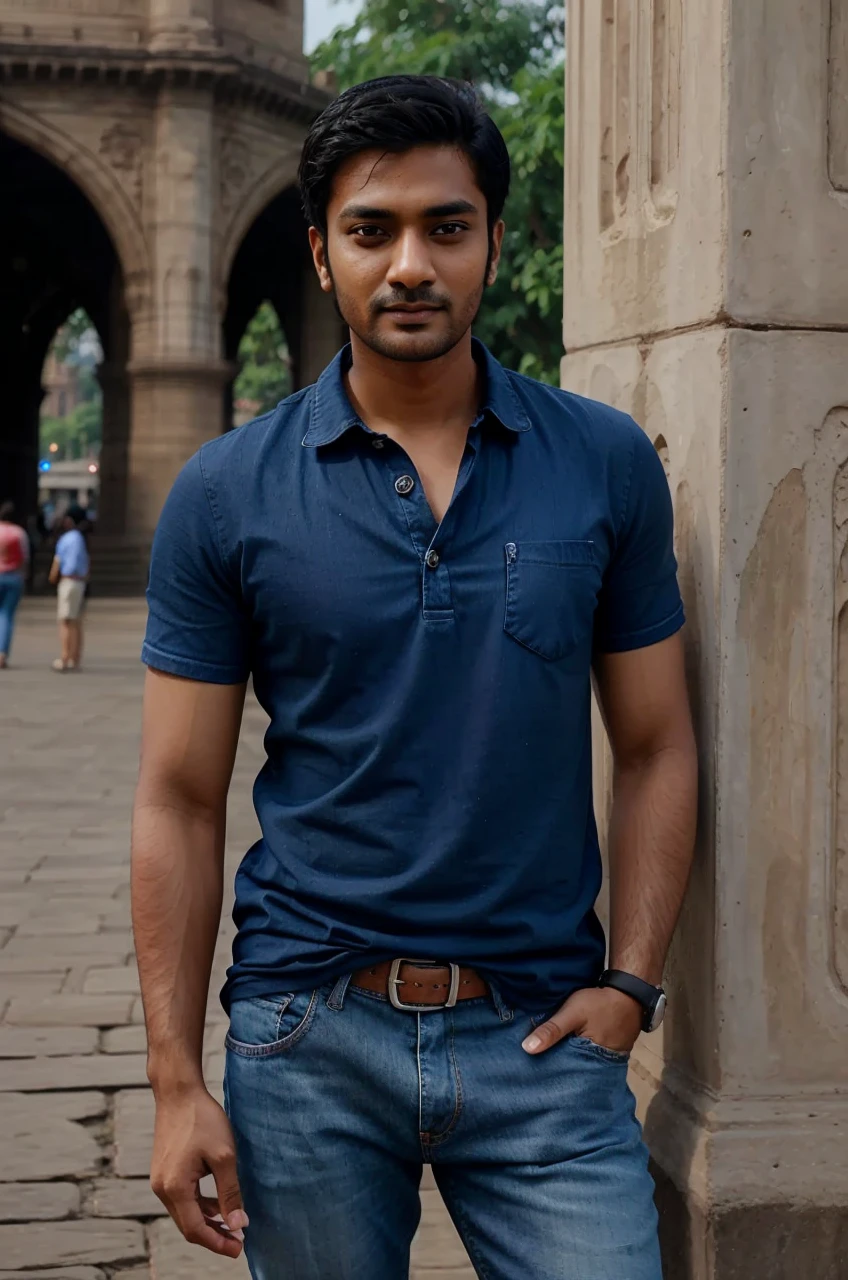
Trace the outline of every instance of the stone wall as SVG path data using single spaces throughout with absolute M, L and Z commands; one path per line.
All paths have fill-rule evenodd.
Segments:
M 702 798 L 695 871 L 669 965 L 671 1009 L 664 1032 L 641 1043 L 631 1073 L 657 1168 L 668 1280 L 790 1279 L 802 1272 L 835 1280 L 848 1268 L 848 1102 L 844 1091 L 848 1041 L 848 657 L 848 161 L 848 2 L 785 0 L 570 0 L 568 12 L 564 385 L 627 409 L 643 425 L 663 457 L 675 501 L 681 582 L 688 612 L 687 661 L 700 745 Z M 600 817 L 610 806 L 609 759 L 598 722 L 595 776 Z

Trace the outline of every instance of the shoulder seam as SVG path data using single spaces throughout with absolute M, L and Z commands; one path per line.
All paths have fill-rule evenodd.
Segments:
M 624 490 L 621 512 L 616 531 L 616 541 L 618 541 L 622 531 L 626 517 L 632 485 L 633 475 L 635 466 L 636 444 L 637 438 L 634 434 L 631 439 L 630 460 L 626 484 Z M 640 427 L 631 418 L 629 419 L 636 431 L 641 431 Z

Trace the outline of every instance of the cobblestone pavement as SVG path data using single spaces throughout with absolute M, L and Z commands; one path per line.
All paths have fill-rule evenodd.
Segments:
M 3 736 L 0 770 L 0 1160 L 0 1280 L 106 1280 L 190 1280 L 247 1277 L 247 1267 L 186 1246 L 148 1187 L 147 1177 L 152 1131 L 152 1102 L 145 1078 L 144 1033 L 130 927 L 128 873 L 129 813 L 135 778 L 142 670 L 137 658 L 144 617 L 140 601 L 91 601 L 84 670 L 59 676 L 48 669 L 55 650 L 53 602 L 35 600 L 22 606 L 10 669 L 0 674 Z M 413 1250 L 412 1280 L 473 1280 L 474 1274 L 431 1180 L 424 1178 L 422 1225 Z M 228 880 L 256 832 L 250 788 L 262 757 L 263 713 L 254 704 L 247 711 L 233 784 L 228 839 Z M 217 996 L 230 955 L 229 903 L 221 929 L 208 1010 L 206 1073 L 210 1088 L 220 1096 L 224 1023 Z

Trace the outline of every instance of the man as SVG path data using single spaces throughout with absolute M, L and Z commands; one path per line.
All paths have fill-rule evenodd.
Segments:
M 83 637 L 82 628 L 82 615 L 85 597 L 85 588 L 90 568 L 88 548 L 82 529 L 86 522 L 86 515 L 80 506 L 72 505 L 62 518 L 61 525 L 63 531 L 56 544 L 54 557 L 49 574 L 49 583 L 58 586 L 58 619 L 61 656 L 53 661 L 52 669 L 59 672 L 77 671 L 81 661 Z
M 134 918 L 157 1110 L 152 1184 L 189 1240 L 234 1258 L 244 1239 L 252 1275 L 260 1280 L 398 1280 L 407 1274 L 422 1164 L 428 1161 L 479 1275 L 504 1280 L 660 1280 L 652 1184 L 626 1078 L 627 1055 L 640 1031 L 660 1021 L 662 967 L 688 876 L 695 817 L 696 761 L 684 682 L 669 489 L 652 444 L 624 414 L 508 372 L 471 335 L 471 324 L 498 268 L 510 166 L 502 137 L 467 85 L 400 76 L 362 84 L 341 95 L 312 126 L 299 172 L 315 270 L 350 329 L 351 342 L 314 384 L 256 422 L 205 445 L 180 474 L 161 518 L 152 558 L 142 759 L 133 835 Z M 221 903 L 226 799 L 248 677 L 271 720 L 254 797 L 263 832 L 237 873 L 234 960 L 222 998 L 230 1014 L 224 1113 L 204 1088 L 201 1061 L 207 989 Z M 593 909 L 602 877 L 590 782 L 590 674 L 593 669 L 615 756 L 610 967 L 602 982 L 604 939 Z M 197 1180 L 211 1170 L 218 1197 L 200 1197 Z

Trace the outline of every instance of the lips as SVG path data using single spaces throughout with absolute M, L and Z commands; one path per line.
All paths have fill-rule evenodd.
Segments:
M 439 312 L 443 308 L 427 306 L 416 306 L 412 307 L 402 307 L 386 308 L 386 311 L 399 321 L 410 324 L 419 323 L 424 323 L 432 316 Z

